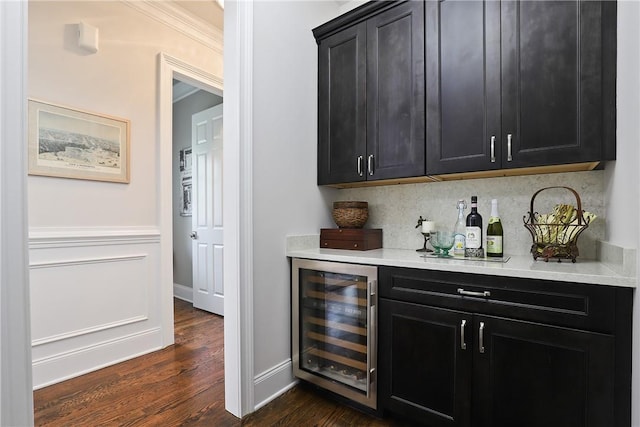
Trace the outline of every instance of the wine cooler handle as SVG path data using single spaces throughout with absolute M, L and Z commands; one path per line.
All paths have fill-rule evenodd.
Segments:
M 495 135 L 492 135 L 490 141 L 491 160 L 491 163 L 495 163 L 496 162 L 495 151 L 495 142 L 496 138 Z
M 479 329 L 479 352 L 481 353 L 485 353 L 484 340 L 484 332 L 485 326 L 484 322 L 480 322 Z
M 368 158 L 368 172 L 370 176 L 373 176 L 374 174 L 374 167 L 373 165 L 374 155 L 369 155 Z
M 371 306 L 375 305 L 375 302 L 376 298 L 375 298 L 377 291 L 377 282 L 374 280 L 368 282 L 369 303 L 370 307 Z
M 357 161 L 357 171 L 359 176 L 363 176 L 363 160 L 364 160 L 363 156 L 358 156 Z
M 461 339 L 460 346 L 462 350 L 466 350 L 467 346 L 466 347 L 465 333 L 466 321 L 464 318 L 461 322 Z
M 508 134 L 507 137 L 507 161 L 510 162 L 513 160 L 512 155 L 512 134 Z

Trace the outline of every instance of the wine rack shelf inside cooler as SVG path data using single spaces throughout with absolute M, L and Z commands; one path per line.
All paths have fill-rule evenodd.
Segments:
M 369 326 L 367 293 L 368 289 L 367 277 L 310 270 L 302 270 L 301 275 L 301 355 L 301 367 L 306 370 L 352 387 L 363 392 L 367 391 L 367 334 Z

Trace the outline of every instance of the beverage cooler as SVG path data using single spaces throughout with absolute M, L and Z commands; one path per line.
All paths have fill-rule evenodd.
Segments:
M 377 267 L 321 261 L 293 259 L 292 268 L 292 354 L 294 376 L 317 385 L 375 410 L 377 405 L 376 389 L 377 349 L 376 341 L 377 301 Z

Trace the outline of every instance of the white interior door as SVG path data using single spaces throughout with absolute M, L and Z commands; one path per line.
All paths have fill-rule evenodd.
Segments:
M 220 315 L 224 315 L 223 272 L 223 257 L 224 253 L 223 240 L 222 194 L 223 124 L 223 104 L 219 105 L 192 115 L 192 167 L 193 179 L 192 184 L 193 204 L 192 208 L 193 288 L 193 306 Z

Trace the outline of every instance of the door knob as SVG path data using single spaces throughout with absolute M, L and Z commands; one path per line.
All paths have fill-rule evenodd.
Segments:
M 197 240 L 198 239 L 198 235 L 196 231 L 192 231 L 190 234 L 190 238 L 194 240 Z

